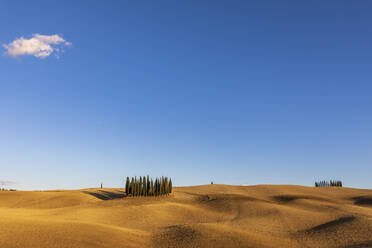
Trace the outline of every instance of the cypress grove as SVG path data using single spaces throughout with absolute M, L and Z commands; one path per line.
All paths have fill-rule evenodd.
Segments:
M 170 178 L 162 176 L 163 177 L 153 179 L 148 176 L 143 176 L 145 177 L 140 176 L 138 180 L 137 177 L 131 177 L 133 178 L 126 177 L 125 191 L 127 196 L 153 196 L 168 195 L 172 193 L 172 181 Z
M 329 181 L 323 180 L 321 181 L 316 181 L 315 183 L 315 187 L 342 187 L 342 181 L 338 180 L 331 180 Z

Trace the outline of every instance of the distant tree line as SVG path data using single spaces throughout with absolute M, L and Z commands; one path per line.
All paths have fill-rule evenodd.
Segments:
M 316 181 L 315 183 L 315 187 L 342 187 L 342 181 L 338 180 L 332 180 L 328 181 L 324 180 L 322 181 Z
M 172 191 L 172 181 L 171 179 L 167 177 L 155 178 L 155 180 L 154 180 L 148 176 L 144 176 L 143 178 L 142 176 L 138 178 L 136 177 L 131 177 L 133 178 L 126 177 L 125 189 L 127 196 L 153 196 L 168 195 L 173 192 Z
M 16 189 L 12 189 L 0 188 L 0 191 L 16 191 Z

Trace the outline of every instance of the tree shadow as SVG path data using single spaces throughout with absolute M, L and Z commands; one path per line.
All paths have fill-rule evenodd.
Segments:
M 83 193 L 88 194 L 97 198 L 101 200 L 112 200 L 126 197 L 126 195 L 124 191 L 120 191 L 114 192 L 102 190 L 99 190 L 96 192 L 83 191 Z
M 372 240 L 368 240 L 370 241 L 367 241 L 360 243 L 350 245 L 346 246 L 342 246 L 342 248 L 365 248 L 372 247 Z
M 357 196 L 359 197 L 355 197 L 351 198 L 354 202 L 355 205 L 366 206 L 372 206 L 372 197 L 370 196 Z
M 331 221 L 315 226 L 307 230 L 304 231 L 306 232 L 316 232 L 339 226 L 346 223 L 349 223 L 355 220 L 357 218 L 354 216 L 348 216 L 344 217 L 341 217 Z

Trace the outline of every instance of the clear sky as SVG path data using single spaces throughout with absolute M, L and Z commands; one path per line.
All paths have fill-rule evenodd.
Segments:
M 0 180 L 16 182 L 12 187 L 20 189 L 39 189 L 96 187 L 102 182 L 107 187 L 122 187 L 124 177 L 137 175 L 172 176 L 175 185 L 190 185 L 214 183 L 235 184 L 289 184 L 312 185 L 317 179 L 341 179 L 346 186 L 372 188 L 372 1 L 275 1 L 170 1 L 2 1 L 0 11 Z

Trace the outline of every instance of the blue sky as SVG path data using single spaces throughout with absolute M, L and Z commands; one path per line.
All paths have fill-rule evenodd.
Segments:
M 346 186 L 370 188 L 372 169 L 372 77 L 371 73 L 372 57 L 372 1 L 190 1 L 52 1 L 4 1 L 0 10 L 0 41 L 1 45 L 0 70 L 0 181 L 12 181 L 17 189 L 39 189 L 96 187 L 102 182 L 107 187 L 122 187 L 124 177 L 137 175 L 172 176 L 176 185 L 206 184 L 211 182 L 230 184 L 289 184 L 312 185 L 317 179 L 341 179 Z M 58 37 L 63 40 L 45 44 L 46 39 L 39 38 L 40 44 L 50 46 L 49 54 L 11 54 L 9 47 L 22 37 L 26 40 L 37 39 L 36 34 Z

